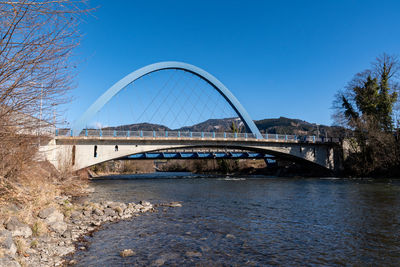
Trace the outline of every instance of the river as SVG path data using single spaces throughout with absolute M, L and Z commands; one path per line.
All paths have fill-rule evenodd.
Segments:
M 86 240 L 90 242 L 87 251 L 78 251 L 72 258 L 77 261 L 77 266 L 194 266 L 214 266 L 327 265 L 331 266 L 352 265 L 360 266 L 371 265 L 400 266 L 400 182 L 388 180 L 383 181 L 318 178 L 307 179 L 293 178 L 276 178 L 256 176 L 213 177 L 197 176 L 185 173 L 158 173 L 143 175 L 126 175 L 107 177 L 92 182 L 95 192 L 90 199 L 96 201 L 109 200 L 129 202 L 147 200 L 155 204 L 181 200 L 183 207 L 157 207 L 158 212 L 145 214 L 130 220 L 106 225 Z M 134 249 L 136 256 L 121 258 L 118 253 L 125 248 Z

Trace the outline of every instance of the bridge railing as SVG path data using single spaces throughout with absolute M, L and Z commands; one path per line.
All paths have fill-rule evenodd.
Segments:
M 85 129 L 80 132 L 78 136 L 85 137 L 105 137 L 150 138 L 181 138 L 185 139 L 189 138 L 204 139 L 227 139 L 256 140 L 257 138 L 254 134 L 250 133 L 213 132 L 201 132 L 179 131 L 142 131 L 140 130 L 134 131 L 112 130 L 108 129 Z M 262 136 L 264 140 L 284 142 L 294 142 L 317 143 L 333 142 L 337 144 L 340 140 L 337 138 L 318 138 L 315 136 L 301 136 L 293 135 L 271 134 L 263 134 Z M 71 129 L 56 129 L 55 134 L 57 136 L 71 137 L 75 136 Z

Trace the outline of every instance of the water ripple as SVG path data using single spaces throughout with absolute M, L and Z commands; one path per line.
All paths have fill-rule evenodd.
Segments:
M 130 220 L 108 225 L 88 239 L 91 243 L 87 251 L 79 251 L 74 257 L 78 262 L 77 266 L 212 266 L 327 265 L 331 266 L 348 265 L 379 265 L 398 266 L 400 262 L 400 228 L 399 224 L 400 204 L 400 188 L 398 183 L 376 183 L 371 181 L 326 179 L 294 179 L 250 177 L 235 177 L 216 179 L 201 179 L 181 176 L 177 179 L 161 179 L 147 175 L 146 178 L 105 179 L 92 182 L 97 192 L 93 195 L 94 200 L 111 199 L 117 201 L 138 201 L 143 199 L 158 203 L 173 201 L 182 201 L 183 208 L 172 208 L 160 207 L 157 213 L 147 214 Z M 118 252 L 126 248 L 132 248 L 136 253 L 135 257 L 121 258 Z

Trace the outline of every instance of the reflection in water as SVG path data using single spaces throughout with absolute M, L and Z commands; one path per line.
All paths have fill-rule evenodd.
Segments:
M 96 192 L 93 196 L 94 200 L 136 201 L 147 200 L 156 203 L 182 200 L 183 208 L 159 208 L 158 212 L 138 217 L 131 220 L 108 225 L 88 239 L 92 242 L 88 251 L 79 251 L 75 256 L 79 266 L 152 265 L 191 265 L 220 266 L 302 265 L 306 263 L 310 265 L 400 265 L 400 229 L 399 225 L 400 203 L 400 184 L 396 182 L 379 183 L 370 181 L 331 179 L 296 179 L 249 177 L 216 177 L 212 178 L 188 176 L 176 177 L 176 174 L 156 174 L 144 176 L 117 176 L 124 179 L 106 179 L 93 182 Z M 135 257 L 122 258 L 118 255 L 119 251 L 126 248 L 132 248 L 136 253 Z M 176 179 L 161 179 L 162 175 L 172 176 Z

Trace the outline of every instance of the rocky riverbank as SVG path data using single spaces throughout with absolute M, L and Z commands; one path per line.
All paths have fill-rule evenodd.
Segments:
M 108 201 L 99 203 L 90 202 L 80 203 L 73 203 L 70 196 L 57 196 L 53 204 L 40 210 L 35 216 L 37 221 L 32 225 L 26 224 L 16 217 L 10 217 L 5 221 L 0 221 L 0 266 L 59 266 L 69 264 L 74 264 L 74 262 L 65 262 L 65 256 L 72 253 L 77 249 L 87 249 L 83 246 L 79 248 L 75 245 L 80 238 L 85 235 L 96 230 L 103 223 L 127 219 L 137 216 L 141 213 L 154 211 L 153 205 L 145 200 L 137 204 L 133 203 L 124 203 Z

